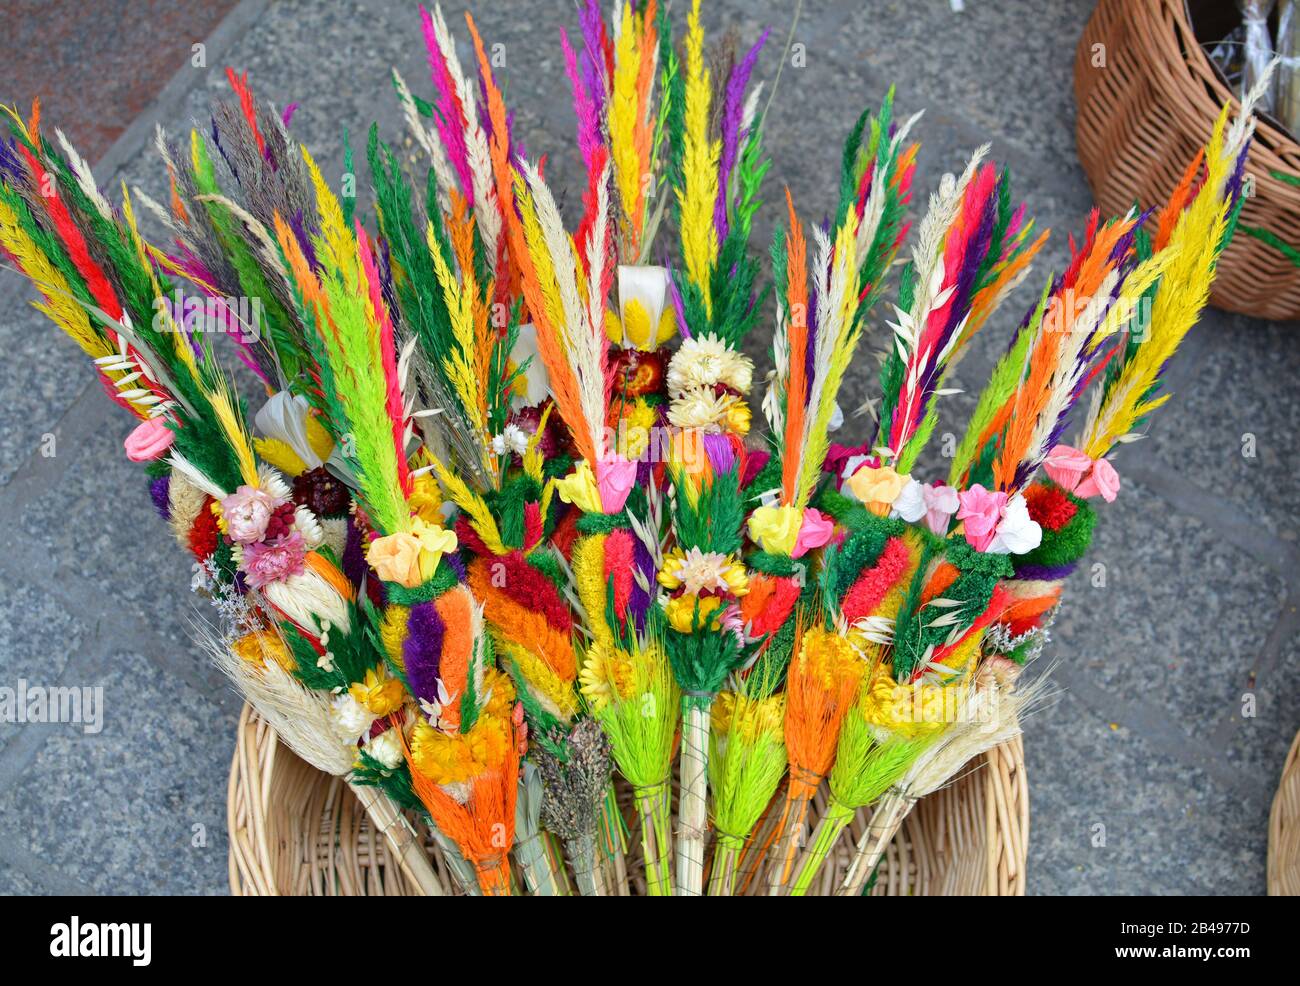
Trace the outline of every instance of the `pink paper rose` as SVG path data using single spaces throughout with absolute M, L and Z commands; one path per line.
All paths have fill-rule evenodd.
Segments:
M 823 546 L 829 542 L 833 534 L 835 526 L 833 522 L 815 508 L 807 508 L 804 512 L 791 557 L 798 558 L 809 551 Z
M 1086 453 L 1067 445 L 1057 445 L 1044 461 L 1044 468 L 1050 478 L 1065 490 L 1081 498 L 1087 498 L 1099 495 L 1107 502 L 1114 502 L 1120 487 L 1120 480 L 1114 467 L 1105 458 L 1093 460 Z
M 140 423 L 125 439 L 124 446 L 127 457 L 130 461 L 137 462 L 153 461 L 161 457 L 173 445 L 175 434 L 162 418 L 151 418 Z
M 1112 502 L 1116 499 L 1120 486 L 1120 480 L 1117 472 L 1108 460 L 1103 458 L 1094 461 L 1090 472 L 1074 491 L 1077 496 L 1084 498 L 1099 495 L 1107 502 Z
M 616 513 L 622 509 L 635 482 L 637 471 L 637 463 L 616 454 L 608 458 L 597 461 L 595 468 L 596 480 L 601 502 L 602 512 L 609 514 Z
M 931 531 L 940 536 L 946 535 L 952 517 L 957 511 L 960 504 L 957 490 L 950 486 L 942 484 L 937 485 L 925 484 L 923 490 L 926 509 L 926 522 Z
M 958 493 L 959 507 L 957 518 L 963 522 L 966 539 L 977 551 L 985 551 L 993 540 L 1007 499 L 1006 493 L 1001 491 L 990 491 L 976 483 L 972 488 Z
M 269 521 L 279 503 L 277 499 L 266 491 L 242 484 L 236 492 L 221 500 L 222 515 L 226 522 L 228 535 L 235 543 L 248 544 L 260 541 L 265 535 Z
M 1043 468 L 1052 480 L 1068 492 L 1074 493 L 1082 480 L 1091 469 L 1094 462 L 1089 456 L 1077 449 L 1067 445 L 1061 444 L 1054 447 L 1044 460 Z

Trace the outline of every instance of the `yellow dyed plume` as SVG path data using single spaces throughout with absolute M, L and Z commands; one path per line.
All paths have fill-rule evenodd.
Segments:
M 716 261 L 718 246 L 713 214 L 718 192 L 718 170 L 722 142 L 708 140 L 710 108 L 710 78 L 703 57 L 704 37 L 699 15 L 700 1 L 693 0 L 686 42 L 684 129 L 683 136 L 683 189 L 680 193 L 682 250 L 688 275 L 693 283 L 702 291 L 708 316 L 712 317 L 712 298 L 708 289 L 710 272 Z
M 355 286 L 358 282 L 357 261 L 353 237 L 347 226 L 340 204 L 321 174 L 316 164 L 305 146 L 301 146 L 302 156 L 308 168 L 315 194 L 321 222 L 321 236 L 333 265 L 345 273 L 347 284 Z
M 1093 458 L 1100 458 L 1135 427 L 1137 422 L 1162 405 L 1170 394 L 1147 397 L 1163 368 L 1207 304 L 1216 261 L 1229 221 L 1230 202 L 1223 194 L 1234 162 L 1225 151 L 1224 136 L 1229 106 L 1224 105 L 1205 152 L 1207 178 L 1193 200 L 1179 218 L 1162 254 L 1168 254 L 1167 264 L 1153 301 L 1147 336 L 1112 387 L 1103 404 L 1090 415 L 1079 448 Z

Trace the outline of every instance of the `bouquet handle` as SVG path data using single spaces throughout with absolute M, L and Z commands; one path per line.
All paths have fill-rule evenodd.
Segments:
M 702 704 L 696 700 L 687 699 L 685 703 L 681 747 L 681 787 L 677 852 L 677 895 L 682 896 L 703 896 L 704 845 L 706 829 L 707 769 L 711 702 Z
M 859 896 L 890 842 L 915 802 L 902 794 L 891 792 L 883 796 L 872 814 L 867 828 L 857 843 L 854 859 L 840 887 L 835 892 L 835 896 Z
M 433 868 L 430 858 L 407 820 L 388 797 L 375 787 L 348 782 L 348 786 L 363 806 L 377 830 L 382 833 L 394 855 L 402 872 L 424 896 L 446 896 L 447 892 Z

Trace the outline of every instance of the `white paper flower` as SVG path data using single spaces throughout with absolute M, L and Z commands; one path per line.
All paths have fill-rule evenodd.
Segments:
M 912 478 L 902 489 L 892 505 L 892 512 L 908 523 L 914 523 L 919 520 L 925 515 L 926 507 L 923 485 Z
M 621 322 L 626 326 L 628 302 L 637 301 L 648 317 L 651 337 L 653 337 L 662 317 L 666 302 L 668 286 L 668 273 L 665 267 L 657 265 L 619 265 L 618 270 L 619 313 Z M 638 344 L 643 340 L 635 340 Z
M 1002 553 L 1023 554 L 1038 548 L 1042 540 L 1042 527 L 1030 518 L 1026 501 L 1022 495 L 1017 494 L 1004 505 L 1001 519 L 998 524 L 994 538 L 988 549 L 991 553 Z
M 955 488 L 942 484 L 922 484 L 912 479 L 903 489 L 893 504 L 893 513 L 910 524 L 924 519 L 928 528 L 934 533 L 941 536 L 946 534 L 952 517 L 961 505 Z
M 742 394 L 747 394 L 752 386 L 753 363 L 748 357 L 733 350 L 712 334 L 685 339 L 670 361 L 667 377 L 667 387 L 670 395 L 678 395 L 692 388 L 708 388 L 720 383 Z
M 516 342 L 510 353 L 509 360 L 517 367 L 522 365 L 526 359 L 530 361 L 522 377 L 526 390 L 521 398 L 515 397 L 514 402 L 521 406 L 535 406 L 543 402 L 549 393 L 549 379 L 538 347 L 536 327 L 531 322 L 519 325 Z

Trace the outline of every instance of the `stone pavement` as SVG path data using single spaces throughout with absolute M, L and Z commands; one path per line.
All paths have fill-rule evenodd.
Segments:
M 1029 885 L 1031 893 L 1250 894 L 1263 892 L 1267 808 L 1287 746 L 1300 723 L 1297 520 L 1290 510 L 1300 456 L 1299 327 L 1210 312 L 1172 366 L 1170 404 L 1156 416 L 1149 438 L 1125 449 L 1117 462 L 1126 488 L 1102 513 L 1092 561 L 1104 566 L 1104 586 L 1083 571 L 1073 581 L 1048 654 L 1062 697 L 1025 727 L 1032 809 Z M 226 891 L 225 794 L 238 701 L 187 642 L 189 566 L 165 536 L 136 469 L 119 452 L 129 425 L 99 392 L 74 347 L 24 304 L 31 294 L 15 275 L 0 274 L 0 350 L 6 354 L 0 438 L 0 684 L 103 686 L 103 732 L 86 736 L 80 727 L 0 724 L 0 893 L 222 893 Z M 1056 231 L 1033 280 L 1062 265 L 1068 231 L 1080 229 L 1092 202 L 1074 154 L 1071 65 L 1090 2 L 967 2 L 961 14 L 939 0 L 809 0 L 796 33 L 807 64 L 786 67 L 768 119 L 769 203 L 787 182 L 806 217 L 833 208 L 840 142 L 856 115 L 895 82 L 902 111 L 924 108 L 917 208 L 938 179 L 987 139 L 996 161 L 1009 165 L 1039 224 Z M 149 142 L 154 122 L 179 132 L 225 87 L 223 66 L 249 71 L 258 95 L 301 105 L 292 127 L 334 178 L 341 170 L 340 133 L 347 124 L 357 140 L 373 118 L 389 141 L 403 136 L 386 75 L 395 64 L 418 93 L 430 92 L 415 4 L 368 1 L 323 4 L 244 0 L 206 38 L 207 69 L 188 67 L 189 28 L 162 28 L 152 35 L 156 58 L 182 67 L 100 159 L 102 183 L 124 180 L 159 197 L 165 183 Z M 572 124 L 556 29 L 577 24 L 571 4 L 527 0 L 476 4 L 485 40 L 505 45 L 507 92 L 530 155 L 550 155 L 550 176 L 576 199 Z M 750 39 L 766 24 L 775 30 L 757 74 L 772 79 L 793 5 L 765 0 L 707 0 L 706 22 Z M 1026 286 L 979 339 L 957 382 L 975 391 L 1029 300 Z M 848 408 L 876 392 L 872 358 L 864 353 L 849 382 Z M 76 42 L 82 58 L 104 58 L 113 34 L 93 27 Z M 948 421 L 961 423 L 974 397 L 951 397 Z M 0 73 L 0 100 L 29 97 Z M 51 64 L 68 57 L 57 35 L 49 35 Z M 28 47 L 42 44 L 43 31 L 23 31 Z M 458 25 L 462 3 L 448 3 L 447 17 Z M 770 214 L 755 235 L 769 243 Z M 765 361 L 765 337 L 752 350 Z

